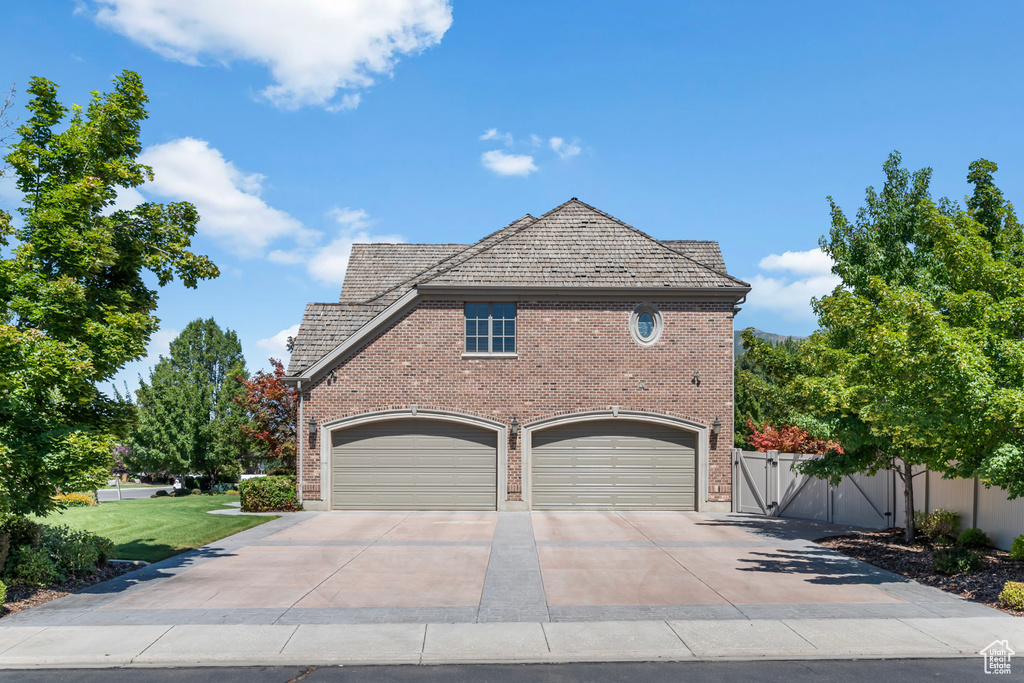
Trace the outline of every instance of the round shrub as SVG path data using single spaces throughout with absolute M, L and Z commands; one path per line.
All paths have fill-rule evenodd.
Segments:
M 296 511 L 302 509 L 298 499 L 295 479 L 289 476 L 266 476 L 242 481 L 239 486 L 241 501 L 241 509 L 245 512 L 283 512 Z
M 934 541 L 950 541 L 957 538 L 959 526 L 959 513 L 939 508 L 927 514 L 922 511 L 915 512 L 914 519 L 916 529 Z
M 1020 611 L 1024 611 L 1024 582 L 1007 581 L 1004 586 L 999 596 L 999 600 L 1005 607 Z
M 113 543 L 108 539 L 86 531 L 75 530 L 66 526 L 47 526 L 43 532 L 39 547 L 48 553 L 62 579 L 72 575 L 94 574 L 98 565 L 106 562 L 113 550 Z
M 43 530 L 43 526 L 22 516 L 10 516 L 3 523 L 3 530 L 9 534 L 10 547 L 14 548 L 18 546 L 36 546 L 39 542 Z
M 1009 554 L 1009 557 L 1014 560 L 1020 561 L 1024 561 L 1024 535 L 1020 535 L 1013 540 Z
M 5 576 L 14 584 L 19 585 L 43 587 L 58 582 L 60 578 L 60 573 L 48 552 L 43 549 L 24 545 L 15 548 L 12 552 L 7 564 Z
M 161 489 L 157 491 L 150 497 L 152 498 L 165 497 L 171 496 L 170 495 L 167 490 Z
M 933 554 L 932 561 L 932 567 L 935 572 L 948 575 L 968 573 L 980 568 L 982 561 L 981 556 L 975 552 L 962 547 L 950 547 L 936 550 Z
M 969 528 L 962 531 L 957 539 L 957 545 L 969 548 L 977 548 L 990 547 L 992 544 L 991 540 L 983 530 L 976 528 Z

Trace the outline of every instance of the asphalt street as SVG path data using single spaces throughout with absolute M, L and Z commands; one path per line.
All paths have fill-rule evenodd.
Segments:
M 623 681 L 643 681 L 647 683 L 711 682 L 745 680 L 761 683 L 821 683 L 866 680 L 915 683 L 919 682 L 986 680 L 981 657 L 962 659 L 827 661 L 663 662 L 641 663 L 601 663 L 522 665 L 400 666 L 328 667 L 190 668 L 160 669 L 145 668 L 0 671 L 0 680 L 30 683 L 190 683 L 207 680 L 222 683 L 392 683 L 521 683 L 526 680 L 547 683 L 609 683 Z
M 149 498 L 158 490 L 162 489 L 148 487 L 146 488 L 123 488 L 121 491 L 121 499 L 124 500 L 145 498 Z M 98 492 L 100 502 L 118 501 L 118 493 L 116 489 L 103 489 Z M 171 486 L 163 490 L 171 491 Z

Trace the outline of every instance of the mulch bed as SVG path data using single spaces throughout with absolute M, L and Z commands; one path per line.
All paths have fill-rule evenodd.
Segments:
M 919 537 L 914 545 L 906 545 L 903 538 L 903 529 L 894 528 L 870 532 L 825 538 L 816 542 L 821 545 L 872 565 L 904 576 L 925 585 L 934 587 L 986 605 L 1017 616 L 1024 616 L 1024 612 L 1007 609 L 1000 604 L 998 597 L 1006 581 L 1024 581 L 1024 562 L 1011 560 L 1006 551 L 994 549 L 975 549 L 984 559 L 984 565 L 978 570 L 969 574 L 949 575 L 937 574 L 932 569 L 932 554 L 936 548 L 928 539 Z
M 7 595 L 0 618 L 7 616 L 70 594 L 101 582 L 113 579 L 132 571 L 139 569 L 141 565 L 117 562 L 101 565 L 95 574 L 79 578 L 75 578 L 61 583 L 41 588 L 20 586 L 9 586 Z

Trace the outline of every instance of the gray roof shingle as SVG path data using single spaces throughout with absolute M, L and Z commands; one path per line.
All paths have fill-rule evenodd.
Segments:
M 744 287 L 745 283 L 703 264 L 676 248 L 669 247 L 640 231 L 578 200 L 573 199 L 517 230 L 509 232 L 471 256 L 427 279 L 430 285 L 454 286 L 465 285 L 479 286 L 695 288 Z
M 297 376 L 320 360 L 370 320 L 417 285 L 472 286 L 699 288 L 743 287 L 747 284 L 728 275 L 716 241 L 679 240 L 659 241 L 575 198 L 540 217 L 525 216 L 471 245 L 385 244 L 354 244 L 339 303 L 310 303 L 306 308 L 289 364 L 288 375 Z
M 382 243 L 362 244 L 353 244 L 340 297 L 340 303 L 359 303 L 364 302 L 414 277 L 438 262 L 466 249 L 468 245 L 446 244 L 398 244 Z
M 325 303 L 308 303 L 296 336 L 287 372 L 289 376 L 296 376 L 328 354 L 363 325 L 373 319 L 386 306 L 376 305 Z

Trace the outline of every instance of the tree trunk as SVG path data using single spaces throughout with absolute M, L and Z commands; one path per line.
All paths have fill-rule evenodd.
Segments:
M 903 478 L 904 487 L 905 509 L 905 542 L 909 544 L 913 543 L 915 539 L 914 516 L 913 476 L 912 467 L 907 459 L 902 459 L 904 475 Z

